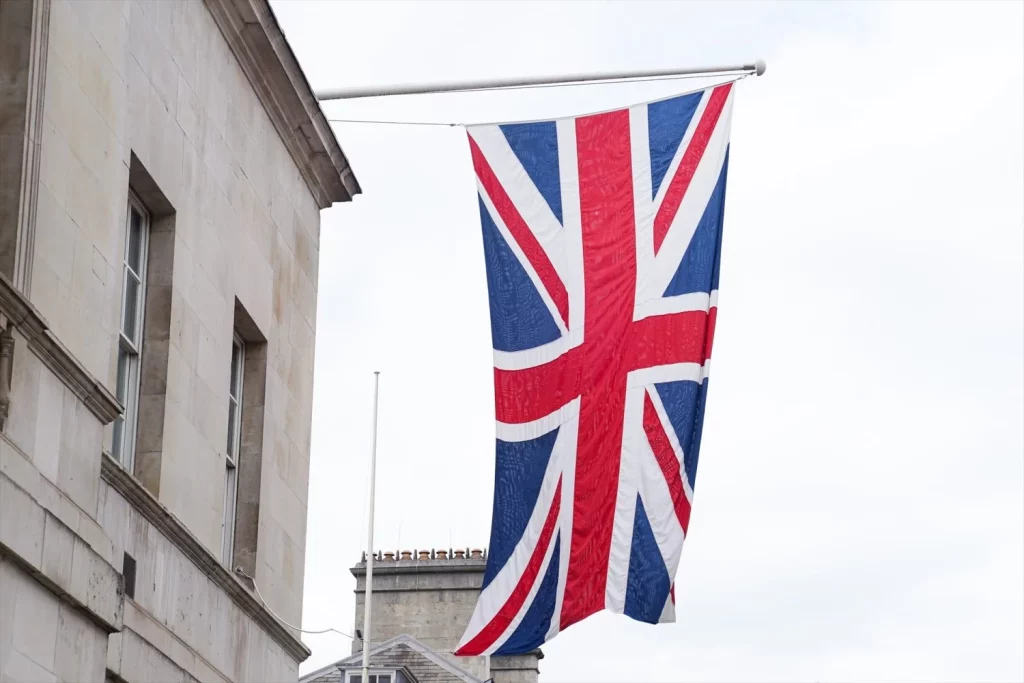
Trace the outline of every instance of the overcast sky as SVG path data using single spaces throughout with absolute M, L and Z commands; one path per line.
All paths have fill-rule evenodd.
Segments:
M 569 628 L 544 648 L 543 681 L 824 680 L 1022 680 L 1024 676 L 1024 358 L 1024 123 L 1024 12 L 1021 3 L 790 4 L 598 3 L 525 4 L 274 2 L 272 6 L 314 88 L 729 63 L 766 58 L 768 74 L 740 82 L 734 114 L 717 333 L 694 513 L 677 580 L 678 624 L 653 627 L 603 613 Z M 363 550 L 374 369 L 382 370 L 376 536 L 378 548 L 484 546 L 489 536 L 494 438 L 490 330 L 478 207 L 465 133 L 460 128 L 337 124 L 336 132 L 365 193 L 323 213 L 304 617 L 305 628 L 353 630 L 353 579 L 348 570 Z M 329 117 L 474 122 L 581 114 L 682 92 L 700 84 L 682 82 L 413 97 L 323 105 Z M 350 654 L 350 642 L 331 634 L 305 638 L 314 652 L 303 673 Z

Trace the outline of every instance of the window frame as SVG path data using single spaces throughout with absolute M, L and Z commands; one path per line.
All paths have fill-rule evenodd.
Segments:
M 115 392 L 125 411 L 115 420 L 111 446 L 112 454 L 125 470 L 134 474 L 135 453 L 137 436 L 145 316 L 148 255 L 152 217 L 149 211 L 135 192 L 129 188 L 126 207 L 124 250 L 122 257 L 122 279 L 120 312 L 118 322 L 117 370 Z M 138 283 L 134 324 L 134 341 L 126 335 L 125 324 L 129 277 L 133 277 Z M 132 223 L 133 213 L 138 214 L 140 223 L 138 252 L 139 256 L 138 269 L 134 268 L 130 262 L 132 243 Z M 121 365 L 122 357 L 126 358 L 123 374 Z
M 241 417 L 243 408 L 245 357 L 245 343 L 235 330 L 233 335 L 231 353 L 228 394 L 228 423 L 225 464 L 224 514 L 222 524 L 222 563 L 230 569 L 233 561 L 235 541 L 235 529 L 237 517 L 237 504 L 238 470 L 241 445 Z

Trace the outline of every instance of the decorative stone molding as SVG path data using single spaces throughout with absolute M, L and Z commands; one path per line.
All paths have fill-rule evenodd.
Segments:
M 235 605 L 250 617 L 294 659 L 300 663 L 310 656 L 311 651 L 265 608 L 256 596 L 234 574 L 227 570 L 185 526 L 145 488 L 105 452 L 102 457 L 101 476 L 108 484 L 125 498 L 129 504 L 195 564 L 206 576 L 225 592 Z
M 14 281 L 27 296 L 31 291 L 32 271 L 35 249 L 35 231 L 41 154 L 40 152 L 43 124 L 50 16 L 50 0 L 34 0 L 28 68 L 28 87 L 26 100 L 25 139 L 22 160 L 20 199 L 18 219 L 18 233 L 19 237 L 15 265 Z
M 0 101 L 0 255 L 0 269 L 22 292 L 30 293 L 36 227 L 35 223 L 39 189 L 40 145 L 42 131 L 49 29 L 50 0 L 8 0 L 3 3 L 3 19 L 0 23 L 0 42 L 3 46 L 3 56 L 0 60 L 0 78 L 4 94 Z
M 373 576 L 375 581 L 382 576 L 402 576 L 437 574 L 466 574 L 465 582 L 467 586 L 475 582 L 474 588 L 479 588 L 486 565 L 484 560 L 461 559 L 451 558 L 443 562 L 429 560 L 421 561 L 411 557 L 403 561 L 374 563 Z M 364 588 L 366 569 L 365 560 L 350 568 L 350 572 L 357 580 L 356 593 L 361 593 Z M 414 582 L 408 586 L 401 584 L 390 585 L 386 590 L 421 590 L 420 586 Z M 386 589 L 378 588 L 375 583 L 374 592 Z
M 0 332 L 0 432 L 4 431 L 9 414 L 12 366 L 14 346 L 14 338 L 11 332 L 12 326 L 3 320 L 3 328 Z
M 90 373 L 58 339 L 51 331 L 47 322 L 21 291 L 14 287 L 8 278 L 0 272 L 0 311 L 26 339 L 28 348 L 63 382 L 104 425 L 113 421 L 123 411 L 122 407 L 113 394 Z
M 267 0 L 206 0 L 206 4 L 294 161 L 320 208 L 328 208 L 334 202 L 351 200 L 361 189 L 291 48 L 287 43 Z

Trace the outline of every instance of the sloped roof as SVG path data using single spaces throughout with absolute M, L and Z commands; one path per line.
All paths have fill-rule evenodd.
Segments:
M 482 679 L 467 671 L 412 636 L 407 634 L 400 634 L 370 649 L 370 663 L 373 668 L 407 669 L 417 681 L 424 682 L 429 681 L 460 680 L 466 683 L 483 683 Z M 320 669 L 300 678 L 300 683 L 337 683 L 344 681 L 342 672 L 362 666 L 362 653 L 359 652 Z

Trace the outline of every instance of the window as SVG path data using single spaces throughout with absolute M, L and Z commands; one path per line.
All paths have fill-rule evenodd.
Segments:
M 138 414 L 139 390 L 145 295 L 145 273 L 150 223 L 149 215 L 134 193 L 130 193 L 126 221 L 126 235 L 123 268 L 122 295 L 116 383 L 116 396 L 125 411 L 114 422 L 112 454 L 128 471 L 133 472 Z
M 373 672 L 368 674 L 369 683 L 392 683 L 393 679 L 393 672 L 387 671 L 389 672 Z M 347 683 L 361 683 L 362 675 L 361 669 L 349 672 Z
M 223 532 L 223 563 L 230 568 L 233 557 L 236 513 L 237 505 L 238 469 L 241 427 L 243 366 L 245 353 L 244 343 L 236 333 L 233 340 L 232 348 L 229 393 L 228 423 L 226 453 L 225 494 Z
M 261 486 L 267 367 L 267 340 L 240 300 L 236 296 L 234 303 L 233 329 L 237 337 L 235 352 L 241 357 L 232 364 L 239 369 L 239 379 L 232 378 L 229 405 L 230 419 L 228 429 L 229 444 L 236 444 L 231 461 L 236 467 L 233 488 L 235 492 L 230 570 L 239 569 L 251 576 L 256 575 L 256 560 L 259 537 L 260 492 Z

